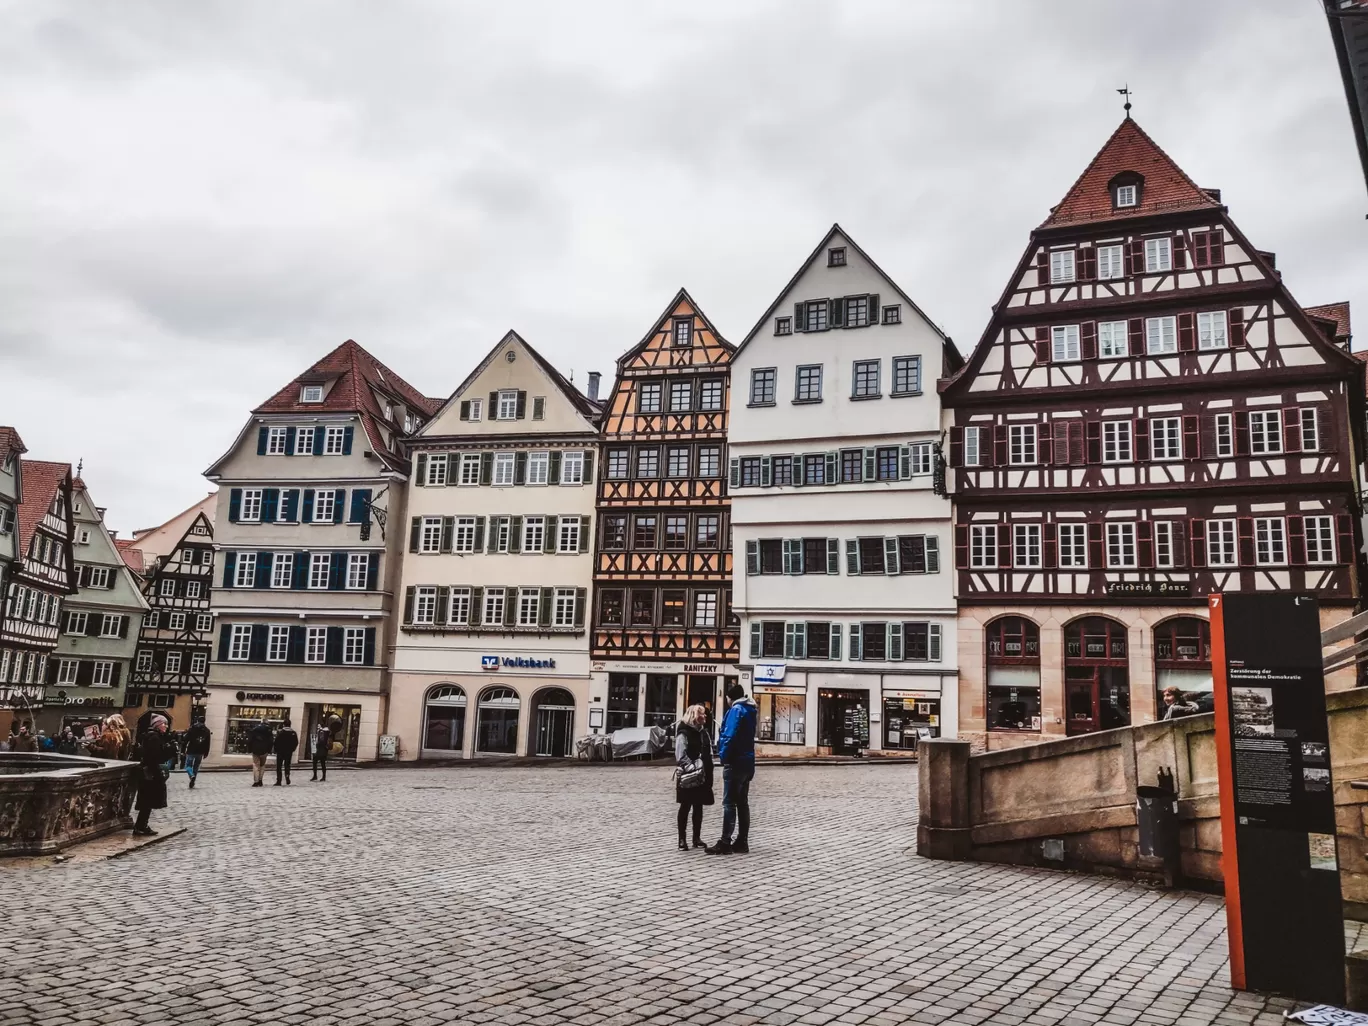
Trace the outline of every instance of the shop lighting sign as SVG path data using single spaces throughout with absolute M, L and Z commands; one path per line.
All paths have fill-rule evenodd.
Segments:
M 555 659 L 544 659 L 490 655 L 483 655 L 481 659 L 482 672 L 496 672 L 502 669 L 556 669 Z
M 785 679 L 786 663 L 757 663 L 755 667 L 753 681 L 756 685 L 773 684 L 781 683 Z

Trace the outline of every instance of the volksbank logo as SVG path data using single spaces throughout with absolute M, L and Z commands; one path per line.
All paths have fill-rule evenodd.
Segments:
M 482 656 L 482 670 L 489 672 L 496 672 L 502 668 L 515 669 L 556 669 L 555 659 L 541 659 L 518 657 L 502 657 L 495 655 Z

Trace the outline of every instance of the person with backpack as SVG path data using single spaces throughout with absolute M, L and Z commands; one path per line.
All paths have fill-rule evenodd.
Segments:
M 321 781 L 326 782 L 327 761 L 332 740 L 332 733 L 325 721 L 320 721 L 314 731 L 312 738 L 312 751 L 313 781 L 319 781 L 321 771 Z
M 276 758 L 276 777 L 275 786 L 281 786 L 283 772 L 284 784 L 289 785 L 292 758 L 299 744 L 299 739 L 287 717 L 276 734 L 274 744 L 274 751 Z
M 738 682 L 727 684 L 724 694 L 730 702 L 719 737 L 718 754 L 723 773 L 723 818 L 722 835 L 715 844 L 704 849 L 707 854 L 746 854 L 749 850 L 748 842 L 750 821 L 749 786 L 754 775 L 755 745 L 758 709 Z M 737 834 L 733 842 L 733 827 Z
M 211 733 L 203 719 L 197 719 L 185 734 L 185 769 L 188 779 L 189 788 L 193 789 L 196 783 L 200 765 L 204 757 L 210 753 Z
M 262 720 L 248 732 L 247 747 L 252 759 L 253 787 L 263 786 L 263 779 L 268 759 L 274 747 L 274 731 L 266 721 Z

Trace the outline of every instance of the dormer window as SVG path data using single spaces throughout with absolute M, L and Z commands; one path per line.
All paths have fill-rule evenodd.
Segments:
M 1118 208 L 1133 207 L 1138 204 L 1138 187 L 1134 184 L 1128 184 L 1126 185 L 1118 185 L 1115 190 L 1115 204 Z
M 300 401 L 303 403 L 319 403 L 323 401 L 324 397 L 323 385 L 304 385 L 301 389 Z
M 691 318 L 679 318 L 674 321 L 672 342 L 675 347 L 690 347 L 692 343 L 692 332 L 693 324 Z
M 846 266 L 846 247 L 833 247 L 828 249 L 828 267 L 837 267 Z

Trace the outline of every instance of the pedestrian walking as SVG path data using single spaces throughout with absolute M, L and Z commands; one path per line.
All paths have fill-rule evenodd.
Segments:
M 321 771 L 321 781 L 326 782 L 327 761 L 331 742 L 331 731 L 325 721 L 320 721 L 314 731 L 312 738 L 312 758 L 313 776 L 310 780 L 319 781 Z
M 298 746 L 299 738 L 287 718 L 276 733 L 274 744 L 274 751 L 276 758 L 276 777 L 275 786 L 282 786 L 282 770 L 285 784 L 290 785 L 290 772 L 293 755 Z
M 715 844 L 704 849 L 707 854 L 747 854 L 750 824 L 749 787 L 754 775 L 754 748 L 758 709 L 738 683 L 727 684 L 725 695 L 731 702 L 720 732 L 718 754 L 723 773 L 723 821 L 721 837 Z M 737 833 L 733 841 L 733 828 Z
M 185 736 L 185 769 L 188 779 L 188 785 L 191 790 L 195 787 L 200 766 L 204 757 L 209 754 L 211 742 L 211 732 L 203 720 L 199 719 L 194 721 Z
M 274 732 L 266 721 L 262 720 L 248 732 L 247 747 L 252 759 L 253 787 L 263 786 L 263 779 L 268 759 L 274 747 Z
M 137 818 L 133 831 L 133 835 L 148 836 L 158 833 L 148 824 L 152 810 L 167 808 L 166 770 L 164 764 L 167 760 L 168 743 L 165 736 L 170 723 L 165 717 L 158 715 L 153 717 L 149 729 L 141 740 L 139 757 L 140 773 L 136 797 Z
M 703 705 L 697 704 L 687 708 L 676 730 L 675 753 L 677 768 L 676 779 L 676 799 L 679 806 L 677 820 L 679 850 L 687 851 L 686 826 L 692 817 L 692 847 L 697 848 L 706 847 L 701 836 L 703 807 L 713 805 L 715 801 L 713 790 L 713 755 L 711 739 L 707 731 L 707 714 Z

